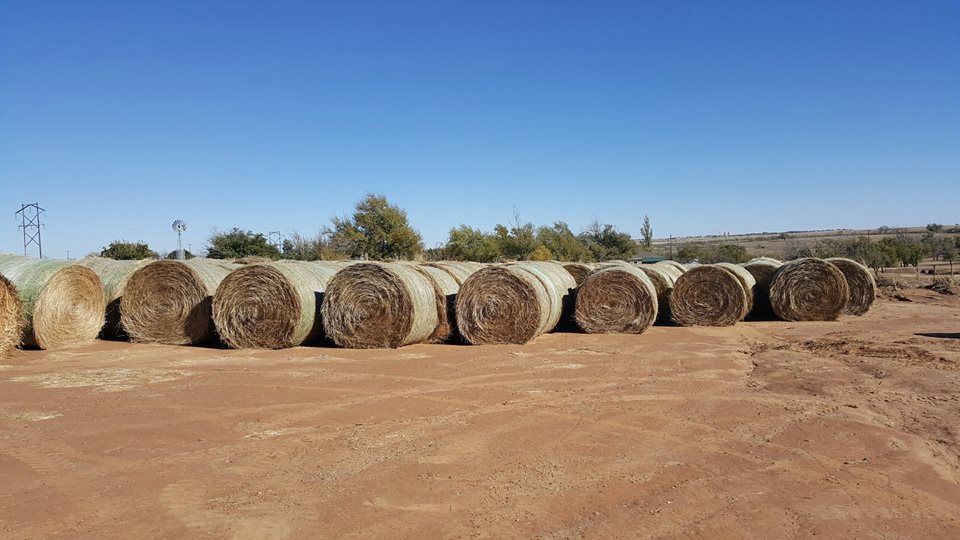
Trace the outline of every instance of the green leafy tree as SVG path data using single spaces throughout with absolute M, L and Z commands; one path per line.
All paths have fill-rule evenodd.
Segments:
M 551 259 L 562 261 L 584 262 L 591 260 L 591 254 L 586 246 L 570 229 L 566 223 L 559 221 L 550 227 L 540 227 L 537 231 L 536 237 L 538 242 L 546 248 L 551 254 Z
M 713 246 L 705 260 L 700 261 L 707 263 L 717 263 L 721 262 L 736 263 L 746 262 L 750 258 L 745 247 L 737 244 L 721 244 L 723 245 Z
M 165 257 L 166 259 L 170 259 L 177 260 L 177 250 L 173 250 L 168 253 Z M 187 260 L 194 258 L 194 254 L 188 250 L 184 250 L 184 259 Z
M 120 260 L 136 260 L 152 258 L 157 258 L 158 254 L 154 251 L 144 242 L 128 242 L 124 240 L 118 240 L 112 242 L 100 252 L 100 256 L 102 257 Z
M 612 224 L 600 224 L 596 219 L 580 236 L 595 261 L 601 261 L 621 259 L 628 259 L 634 256 L 638 250 L 638 246 L 628 233 L 618 231 Z
M 250 256 L 264 257 L 274 259 L 280 258 L 280 252 L 276 246 L 271 245 L 263 234 L 237 228 L 233 228 L 228 232 L 214 232 L 207 241 L 208 258 L 221 259 L 237 259 Z
M 537 240 L 533 224 L 531 223 L 522 224 L 517 224 L 509 228 L 503 225 L 499 224 L 495 226 L 493 238 L 500 252 L 504 258 L 516 260 L 529 260 L 540 244 Z
M 315 237 L 306 237 L 296 232 L 291 233 L 282 243 L 282 248 L 281 258 L 286 259 L 307 261 L 344 259 L 347 255 L 337 252 L 334 248 L 330 239 L 330 230 L 321 230 Z
M 653 233 L 652 227 L 649 216 L 645 214 L 641 232 L 642 240 L 644 248 L 648 249 L 652 247 Z
M 678 247 L 677 252 L 676 259 L 678 262 L 687 263 L 700 260 L 701 254 L 701 245 L 694 243 L 684 243 Z
M 537 247 L 529 257 L 529 260 L 534 261 L 544 261 L 555 260 L 550 250 L 544 245 L 540 244 Z
M 926 225 L 927 232 L 928 231 L 934 233 L 942 231 L 944 227 L 942 224 L 936 223 L 931 223 Z
M 446 255 L 453 260 L 484 262 L 493 262 L 499 260 L 502 256 L 496 241 L 491 235 L 465 225 L 450 230 L 449 239 L 445 247 Z
M 347 254 L 352 257 L 359 257 L 376 260 L 395 259 L 411 259 L 422 253 L 424 248 L 421 236 L 409 223 L 406 212 L 397 206 L 391 205 L 384 195 L 369 194 L 357 204 L 352 217 L 333 218 L 331 240 L 333 246 L 336 250 Z

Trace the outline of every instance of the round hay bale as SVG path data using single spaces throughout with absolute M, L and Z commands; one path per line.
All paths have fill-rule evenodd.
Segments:
M 424 266 L 442 269 L 453 277 L 457 281 L 458 285 L 462 285 L 467 278 L 483 266 L 478 263 L 469 263 L 453 261 L 439 261 L 424 263 Z
M 439 343 L 453 339 L 456 334 L 456 324 L 455 309 L 456 297 L 460 287 L 460 282 L 450 273 L 444 269 L 435 266 L 415 265 L 418 270 L 433 283 L 437 295 L 438 325 L 433 334 L 426 341 L 430 343 Z
M 754 290 L 756 282 L 751 273 L 741 266 L 736 264 L 722 262 L 715 265 L 725 268 L 736 275 L 747 294 L 748 300 L 746 316 L 753 309 L 754 303 Z
M 845 258 L 830 258 L 825 260 L 833 264 L 844 274 L 849 290 L 848 302 L 842 313 L 860 316 L 869 310 L 876 298 L 876 283 L 873 276 L 867 267 L 853 260 Z
M 715 265 L 700 265 L 685 272 L 676 282 L 670 297 L 670 307 L 673 320 L 681 326 L 731 326 L 742 320 L 748 312 L 749 298 L 740 278 L 726 267 Z
M 329 281 L 321 310 L 324 328 L 328 337 L 338 345 L 350 348 L 391 348 L 428 341 L 434 334 L 440 322 L 438 314 L 437 292 L 433 282 L 417 269 L 406 264 L 365 262 L 353 264 L 339 270 Z
M 320 308 L 329 279 L 344 265 L 324 262 L 278 261 L 268 263 L 246 265 L 230 272 L 220 283 L 213 296 L 212 313 L 214 324 L 222 340 L 232 348 L 273 349 L 287 348 L 321 341 L 323 336 Z
M 24 323 L 23 306 L 18 296 L 16 287 L 5 277 L 0 274 L 0 358 L 8 357 L 21 342 Z
M 100 337 L 104 339 L 124 339 L 126 335 L 122 328 L 120 304 L 127 280 L 136 270 L 153 261 L 149 259 L 133 261 L 125 260 L 117 260 L 99 257 L 88 257 L 76 263 L 92 270 L 98 275 L 103 285 L 106 299 L 106 306 L 105 323 L 100 333 Z
M 269 263 L 274 261 L 273 259 L 266 257 L 249 255 L 235 260 L 233 262 L 240 265 L 260 264 Z
M 89 269 L 67 261 L 34 259 L 12 255 L 0 256 L 0 274 L 6 277 L 14 286 L 21 304 L 23 319 L 22 342 L 24 346 L 45 349 L 57 349 L 91 342 L 96 338 L 104 324 L 106 303 L 102 283 L 95 273 Z
M 490 265 L 470 276 L 464 283 L 459 292 L 456 305 L 459 329 L 465 339 L 472 344 L 521 344 L 554 329 L 563 317 L 565 307 L 569 306 L 570 293 L 576 286 L 575 278 L 559 264 L 535 262 Z
M 676 261 L 667 259 L 668 260 L 659 261 L 654 264 L 659 265 L 667 265 L 672 266 L 678 270 L 681 274 L 687 271 L 688 267 L 683 264 Z
M 762 257 L 753 259 L 742 265 L 754 278 L 756 284 L 754 288 L 754 302 L 750 317 L 759 320 L 768 320 L 775 317 L 770 302 L 770 286 L 773 275 L 782 264 L 779 260 Z
M 802 258 L 783 264 L 775 273 L 772 279 L 770 290 L 771 305 L 776 315 L 785 321 L 819 321 L 834 320 L 844 311 L 849 295 L 849 288 L 842 272 L 832 263 L 817 258 Z
M 215 328 L 212 318 L 212 296 L 223 279 L 240 265 L 220 260 L 195 258 L 186 261 L 166 260 L 152 262 L 138 269 L 128 278 L 121 301 L 121 323 L 127 334 L 136 342 L 182 345 L 196 344 L 208 341 L 215 337 Z
M 648 264 L 648 265 L 638 265 L 639 270 L 645 273 L 655 288 L 658 302 L 658 310 L 657 321 L 663 323 L 671 320 L 671 311 L 669 306 L 670 296 L 676 281 L 683 274 L 672 265 L 666 265 Z
M 577 286 L 580 286 L 589 274 L 594 271 L 594 265 L 583 263 L 564 263 L 563 266 L 571 275 L 574 279 Z
M 590 274 L 577 289 L 575 316 L 577 324 L 587 333 L 625 333 L 638 334 L 643 332 L 653 324 L 658 315 L 658 291 L 646 272 L 634 266 L 614 265 L 596 271 Z

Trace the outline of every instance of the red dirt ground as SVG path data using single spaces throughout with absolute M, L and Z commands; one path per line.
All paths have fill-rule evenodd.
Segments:
M 729 329 L 655 327 L 642 336 L 551 334 L 525 346 L 421 346 L 371 351 L 307 348 L 278 351 L 240 351 L 103 342 L 67 351 L 20 353 L 0 365 L 0 534 L 4 538 L 105 538 L 536 537 L 757 537 L 960 538 L 960 297 L 909 289 L 898 299 L 882 298 L 867 316 L 828 323 L 745 323 Z

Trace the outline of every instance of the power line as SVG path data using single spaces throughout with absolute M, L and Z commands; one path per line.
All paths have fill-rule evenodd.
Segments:
M 27 256 L 28 246 L 35 243 L 38 247 L 39 257 L 43 259 L 42 248 L 41 229 L 42 225 L 41 220 L 41 215 L 46 210 L 42 208 L 36 203 L 22 204 L 21 209 L 14 213 L 21 216 L 21 224 L 17 227 L 22 229 L 23 233 L 23 240 L 24 256 Z

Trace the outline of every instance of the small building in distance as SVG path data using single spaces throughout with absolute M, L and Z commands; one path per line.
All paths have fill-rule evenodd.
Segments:
M 642 254 L 629 260 L 631 262 L 637 264 L 651 264 L 666 260 L 669 258 L 663 256 L 648 254 Z

